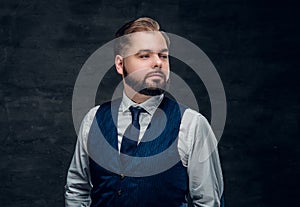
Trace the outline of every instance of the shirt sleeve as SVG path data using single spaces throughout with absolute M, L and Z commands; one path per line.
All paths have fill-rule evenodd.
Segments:
M 223 191 L 223 179 L 221 167 L 218 152 L 217 146 L 218 142 L 207 120 L 200 114 L 196 112 L 192 111 L 188 111 L 185 118 L 189 119 L 188 123 L 189 125 L 187 132 L 188 140 L 190 140 L 190 146 L 188 154 L 188 163 L 187 167 L 189 178 L 189 195 L 192 206 L 197 207 L 220 207 L 220 199 L 222 195 Z
M 90 127 L 93 121 L 97 108 L 95 107 L 89 111 L 83 120 L 78 134 L 78 137 L 73 157 L 70 166 L 68 170 L 65 188 L 65 207 L 86 207 L 90 206 L 90 193 L 92 186 L 90 179 L 89 162 L 89 157 L 87 153 L 86 146 L 87 139 Z

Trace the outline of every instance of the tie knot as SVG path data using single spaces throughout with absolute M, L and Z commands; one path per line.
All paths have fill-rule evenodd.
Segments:
M 128 109 L 131 111 L 132 117 L 132 122 L 133 122 L 137 121 L 138 123 L 140 113 L 142 112 L 146 112 L 145 111 L 143 108 L 139 107 L 134 107 L 132 106 Z

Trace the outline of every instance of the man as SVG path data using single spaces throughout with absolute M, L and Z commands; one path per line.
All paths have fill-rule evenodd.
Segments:
M 115 66 L 117 71 L 123 78 L 124 89 L 122 99 L 103 104 L 90 110 L 82 122 L 74 155 L 68 172 L 65 196 L 65 206 L 80 206 L 153 207 L 159 206 L 168 207 L 198 206 L 205 207 L 215 207 L 220 206 L 223 189 L 223 179 L 217 149 L 217 141 L 207 121 L 202 115 L 195 111 L 175 102 L 164 95 L 169 83 L 169 60 L 168 56 L 169 40 L 166 34 L 160 31 L 159 25 L 155 20 L 148 18 L 140 18 L 126 24 L 117 31 L 115 47 Z M 117 153 L 110 154 L 109 148 L 114 148 Z M 154 159 L 145 159 L 149 157 Z

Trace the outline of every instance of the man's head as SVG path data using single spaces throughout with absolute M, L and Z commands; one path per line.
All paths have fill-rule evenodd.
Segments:
M 116 36 L 117 38 L 115 44 L 115 64 L 118 73 L 122 75 L 124 81 L 125 91 L 129 96 L 129 91 L 133 89 L 134 91 L 147 96 L 151 96 L 161 94 L 167 86 L 167 83 L 169 79 L 169 63 L 168 54 L 169 40 L 165 33 L 161 32 L 159 25 L 155 20 L 143 17 L 126 24 L 117 31 Z

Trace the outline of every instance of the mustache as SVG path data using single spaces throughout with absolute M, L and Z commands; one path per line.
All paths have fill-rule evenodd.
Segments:
M 164 78 L 166 78 L 166 75 L 160 70 L 156 70 L 152 71 L 146 74 L 145 77 L 146 78 L 151 76 L 155 74 L 155 75 L 159 75 L 163 77 Z

